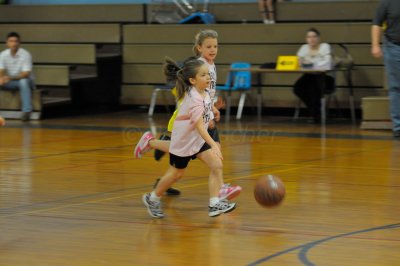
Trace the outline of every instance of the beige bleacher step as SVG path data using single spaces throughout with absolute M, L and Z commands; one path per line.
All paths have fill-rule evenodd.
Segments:
M 19 120 L 20 119 L 22 115 L 22 111 L 8 110 L 0 110 L 0 116 L 4 117 L 6 119 L 15 119 Z M 33 120 L 39 120 L 41 117 L 41 112 L 39 111 L 32 111 L 31 114 L 30 119 Z
M 70 80 L 73 81 L 84 80 L 89 79 L 93 79 L 97 78 L 97 75 L 95 74 L 89 74 L 75 73 L 71 73 L 70 76 Z
M 390 117 L 390 104 L 388 96 L 371 96 L 367 97 L 362 97 L 362 114 L 363 120 L 361 124 L 361 129 L 392 129 L 392 123 Z
M 390 130 L 394 127 L 393 126 L 391 121 L 362 121 L 361 125 L 361 129 L 379 129 Z
M 363 121 L 390 121 L 390 108 L 389 97 L 387 96 L 370 96 L 368 97 L 363 97 L 362 99 L 362 103 Z
M 111 53 L 100 53 L 96 55 L 96 58 L 101 59 L 109 58 L 113 58 L 118 57 L 123 55 L 120 53 L 115 53 L 109 52 Z
M 50 106 L 62 104 L 66 104 L 71 102 L 71 99 L 67 97 L 54 97 L 44 96 L 43 99 L 43 106 Z
M 5 111 L 12 111 L 17 110 L 17 111 L 21 109 L 21 105 L 20 92 L 16 90 L 0 90 L 0 110 Z M 45 93 L 44 90 L 37 89 L 32 91 L 32 106 L 35 112 L 36 111 L 40 111 L 42 108 L 42 102 L 43 94 Z
M 92 65 L 78 65 L 76 66 L 70 67 L 69 79 L 72 81 L 76 81 L 89 79 L 93 79 L 97 78 L 97 70 L 96 66 Z

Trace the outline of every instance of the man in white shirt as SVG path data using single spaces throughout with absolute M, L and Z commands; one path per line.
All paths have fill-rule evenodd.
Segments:
M 10 32 L 7 36 L 6 45 L 9 48 L 0 53 L 0 86 L 7 90 L 19 90 L 21 95 L 22 109 L 23 114 L 20 118 L 24 121 L 28 121 L 30 118 L 30 114 L 32 110 L 31 94 L 31 90 L 33 87 L 33 82 L 31 73 L 32 69 L 32 58 L 29 52 L 22 48 L 20 48 L 20 37 L 18 33 L 14 32 Z

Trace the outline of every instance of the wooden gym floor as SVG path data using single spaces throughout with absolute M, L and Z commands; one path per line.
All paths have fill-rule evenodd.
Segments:
M 400 142 L 393 139 L 390 131 L 363 131 L 345 121 L 330 121 L 325 129 L 302 121 L 295 123 L 288 118 L 265 117 L 260 121 L 244 118 L 241 122 L 219 123 L 223 149 L 225 181 L 243 186 L 243 192 L 237 199 L 238 206 L 235 211 L 215 218 L 208 218 L 207 168 L 196 160 L 191 162 L 185 177 L 175 186 L 183 192 L 180 197 L 164 197 L 165 219 L 153 219 L 147 213 L 141 201 L 142 193 L 150 191 L 156 178 L 163 174 L 168 165 L 167 158 L 157 163 L 149 152 L 141 161 L 132 158 L 132 149 L 142 132 L 150 128 L 161 134 L 166 125 L 168 114 L 158 114 L 150 121 L 145 114 L 127 111 L 118 113 L 54 119 L 25 123 L 10 120 L 0 131 L 0 265 L 58 265 L 330 265 L 400 265 Z M 287 191 L 285 201 L 278 208 L 266 209 L 256 204 L 253 197 L 253 186 L 256 178 L 269 173 L 275 174 L 283 180 Z

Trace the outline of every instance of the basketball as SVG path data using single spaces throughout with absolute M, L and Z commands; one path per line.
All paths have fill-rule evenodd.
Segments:
M 283 200 L 285 196 L 285 188 L 283 182 L 276 176 L 269 174 L 258 179 L 255 185 L 254 190 L 254 195 L 255 199 L 261 206 L 266 207 L 271 207 L 279 205 Z
M 0 127 L 5 125 L 5 123 L 6 123 L 4 118 L 0 116 Z

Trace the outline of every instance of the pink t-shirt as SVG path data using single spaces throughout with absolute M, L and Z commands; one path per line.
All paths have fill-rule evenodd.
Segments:
M 212 104 L 209 91 L 207 89 L 204 97 L 202 97 L 195 88 L 191 87 L 185 95 L 179 108 L 178 114 L 175 120 L 171 136 L 170 153 L 182 157 L 191 156 L 199 152 L 200 148 L 204 145 L 205 141 L 200 135 L 195 126 L 195 125 L 200 118 L 203 118 L 205 131 L 207 130 L 209 121 L 210 121 L 212 113 Z

